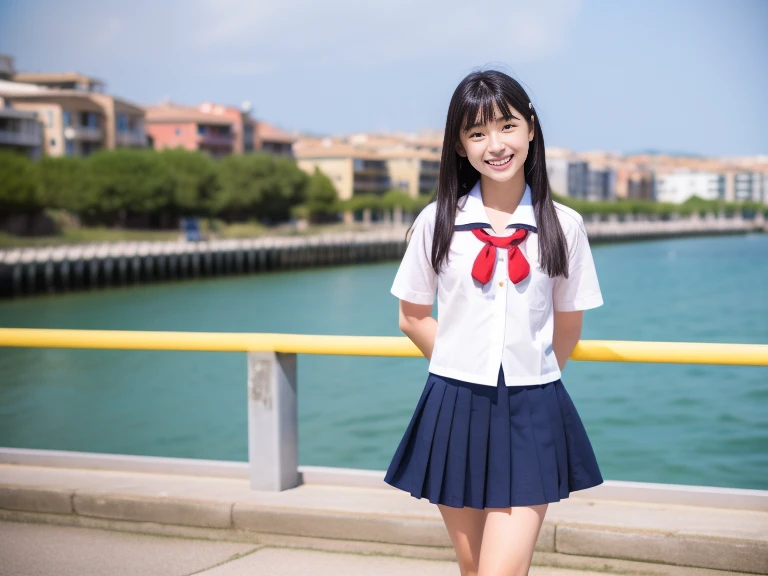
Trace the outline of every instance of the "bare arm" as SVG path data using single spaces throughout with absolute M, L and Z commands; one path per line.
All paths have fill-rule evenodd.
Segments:
M 427 359 L 431 360 L 437 329 L 437 321 L 431 316 L 432 310 L 432 304 L 425 305 L 412 303 L 404 300 L 400 300 L 399 317 L 399 327 L 420 350 Z
M 581 337 L 584 310 L 578 311 L 554 312 L 553 348 L 560 370 L 562 370 L 576 345 Z

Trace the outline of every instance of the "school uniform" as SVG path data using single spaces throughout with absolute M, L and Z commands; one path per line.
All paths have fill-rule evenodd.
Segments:
M 496 236 L 483 206 L 479 179 L 470 192 L 460 198 L 449 254 L 439 275 L 432 270 L 430 259 L 437 203 L 428 204 L 415 219 L 412 234 L 390 290 L 399 299 L 420 304 L 432 304 L 437 293 L 437 332 L 426 383 L 410 421 L 385 474 L 385 482 L 420 498 L 450 506 L 474 508 L 524 506 L 558 501 L 573 492 L 602 484 L 603 478 L 585 428 L 564 385 L 552 346 L 553 311 L 587 310 L 604 304 L 583 220 L 577 212 L 555 201 L 556 211 L 568 245 L 569 277 L 551 278 L 539 269 L 537 225 L 528 184 L 517 210 L 509 218 L 505 234 Z

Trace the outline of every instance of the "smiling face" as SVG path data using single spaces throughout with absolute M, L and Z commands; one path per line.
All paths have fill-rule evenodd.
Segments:
M 529 142 L 534 138 L 534 127 L 533 118 L 529 115 L 528 122 L 519 111 L 509 106 L 510 117 L 504 118 L 499 109 L 495 107 L 494 120 L 481 125 L 479 115 L 475 124 L 466 129 L 466 121 L 462 126 L 459 140 L 456 144 L 456 150 L 459 155 L 467 158 L 469 162 L 479 173 L 497 181 L 508 181 L 523 167 L 528 154 Z

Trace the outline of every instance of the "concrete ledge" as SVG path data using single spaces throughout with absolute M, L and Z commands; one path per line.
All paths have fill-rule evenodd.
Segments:
M 74 512 L 72 501 L 73 491 L 68 489 L 53 487 L 33 486 L 6 484 L 0 486 L 0 509 L 36 512 L 44 512 L 60 514 L 70 514 Z
M 749 573 L 764 574 L 768 571 L 768 547 L 765 542 L 738 539 L 708 537 L 690 534 L 629 532 L 601 529 L 601 530 L 560 524 L 557 528 L 556 539 L 557 552 L 567 554 L 577 554 L 585 556 L 619 558 L 686 566 L 697 566 L 720 570 L 730 570 L 737 566 L 740 571 Z
M 25 513 L 72 523 L 102 521 L 113 529 L 164 530 L 171 533 L 199 531 L 215 539 L 252 538 L 260 543 L 274 541 L 344 542 L 360 551 L 388 549 L 392 553 L 421 551 L 428 556 L 452 550 L 438 509 L 425 500 L 419 500 L 392 488 L 362 488 L 326 485 L 305 485 L 280 492 L 251 491 L 248 479 L 241 479 L 25 466 L 0 464 L 0 507 L 9 515 Z M 628 501 L 589 499 L 590 489 L 579 496 L 551 503 L 535 549 L 539 553 L 621 560 L 705 569 L 755 573 L 768 573 L 768 512 Z
M 132 495 L 128 494 L 82 493 L 74 493 L 74 511 L 79 515 L 123 520 L 215 528 L 232 528 L 230 503 L 200 500 Z
M 221 478 L 249 479 L 249 463 L 241 462 L 95 453 L 68 451 L 8 448 L 0 447 L 0 463 L 58 468 L 166 474 L 193 475 Z M 607 481 L 589 491 L 572 493 L 570 499 L 611 500 L 712 507 L 768 512 L 768 491 L 744 489 L 611 480 Z M 383 480 L 385 471 L 313 466 L 298 466 L 300 481 L 302 485 L 324 485 L 390 489 Z

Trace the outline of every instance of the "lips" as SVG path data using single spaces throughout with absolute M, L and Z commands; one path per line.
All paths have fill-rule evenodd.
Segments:
M 513 158 L 514 154 L 513 154 L 501 159 L 489 161 L 489 160 L 484 161 L 486 162 L 486 163 L 493 167 L 501 167 L 507 165 L 511 160 Z M 504 160 L 502 163 L 498 164 L 493 164 L 490 162 L 497 162 L 501 161 Z

